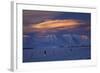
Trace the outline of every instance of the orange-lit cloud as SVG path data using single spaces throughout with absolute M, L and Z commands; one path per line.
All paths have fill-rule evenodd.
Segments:
M 81 25 L 82 24 L 84 24 L 84 22 L 79 20 L 73 19 L 66 19 L 62 20 L 48 20 L 40 23 L 34 24 L 28 25 L 30 26 L 25 26 L 24 28 L 24 32 L 30 32 L 39 31 L 40 33 L 40 31 L 45 33 L 47 29 L 48 30 L 51 30 L 49 31 L 55 32 L 58 30 L 68 29 L 75 28 Z M 54 31 L 54 30 L 55 30 L 56 31 Z
M 61 28 L 73 28 L 79 26 L 81 24 L 82 24 L 84 23 L 78 20 L 68 19 L 65 20 L 51 20 L 43 22 L 38 24 L 32 25 L 32 28 L 35 29 L 45 29 L 43 30 L 48 29 Z

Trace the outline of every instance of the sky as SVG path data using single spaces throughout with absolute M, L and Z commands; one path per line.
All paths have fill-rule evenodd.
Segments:
M 51 36 L 52 34 L 57 36 L 58 37 L 59 35 L 68 34 L 76 34 L 80 35 L 81 38 L 88 39 L 86 38 L 90 39 L 91 32 L 90 34 L 91 27 L 90 29 L 91 25 L 91 14 L 89 13 L 81 13 L 77 12 L 79 13 L 73 12 L 64 12 L 48 11 L 44 11 L 28 10 L 23 10 L 23 41 L 24 39 L 23 43 L 24 42 L 23 46 L 26 47 L 31 47 L 29 46 L 33 47 L 32 46 L 31 44 L 33 43 L 32 40 L 34 41 L 33 38 L 38 39 L 34 37 L 39 36 L 41 37 L 50 35 Z M 40 39 L 41 41 L 41 38 L 37 38 Z

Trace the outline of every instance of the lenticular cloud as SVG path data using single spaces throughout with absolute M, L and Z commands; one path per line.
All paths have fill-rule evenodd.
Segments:
M 60 28 L 73 28 L 79 26 L 81 24 L 82 24 L 84 23 L 78 20 L 71 19 L 67 19 L 65 20 L 51 20 L 40 23 L 32 25 L 32 28 L 37 29 L 43 29 L 43 30 L 47 29 Z

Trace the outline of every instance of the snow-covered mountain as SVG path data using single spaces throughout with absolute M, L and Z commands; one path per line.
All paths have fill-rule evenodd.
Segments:
M 24 40 L 24 42 L 23 42 L 25 46 L 24 47 L 30 48 L 28 47 L 33 48 L 47 48 L 50 47 L 48 48 L 57 47 L 71 47 L 72 46 L 77 47 L 81 46 L 79 47 L 84 46 L 82 47 L 86 46 L 90 46 L 90 37 L 88 35 L 76 34 L 59 34 L 61 35 L 55 34 L 45 34 L 47 35 L 37 36 L 26 37 L 28 38 L 25 37 Z

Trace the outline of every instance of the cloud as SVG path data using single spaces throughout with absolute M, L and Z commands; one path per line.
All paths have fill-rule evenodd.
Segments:
M 24 38 L 29 38 L 31 36 L 27 35 L 23 35 Z
M 64 13 L 59 12 L 49 11 L 40 11 L 36 10 L 38 11 L 34 10 L 24 10 L 23 13 L 23 22 L 24 26 L 25 26 L 38 23 L 42 22 L 47 20 L 54 19 L 58 16 Z
M 69 29 L 75 28 L 83 24 L 86 24 L 82 21 L 73 19 L 65 19 L 63 20 L 48 20 L 40 23 L 34 24 L 30 24 L 32 25 L 25 27 L 24 25 L 24 30 L 25 32 L 29 32 L 40 31 L 40 32 L 44 31 L 45 32 L 47 30 L 51 30 L 49 31 L 56 30 Z
M 88 40 L 90 38 L 86 35 L 81 35 L 80 38 L 84 40 Z
M 83 23 L 77 20 L 69 19 L 65 19 L 67 20 L 53 20 L 47 21 L 37 24 L 33 25 L 32 28 L 39 29 L 44 29 L 42 30 L 48 29 L 59 28 L 63 28 L 61 27 L 66 28 L 73 28 L 81 24 L 83 24 Z

